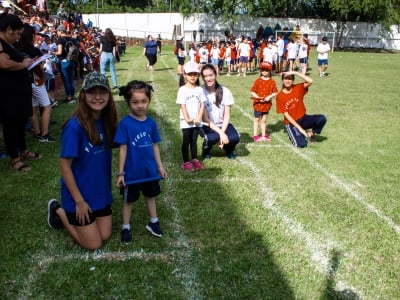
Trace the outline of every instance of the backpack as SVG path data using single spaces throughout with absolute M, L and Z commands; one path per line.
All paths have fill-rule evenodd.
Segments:
M 178 49 L 176 45 L 175 44 L 173 51 L 173 52 L 176 56 L 178 53 Z
M 67 40 L 64 47 L 65 51 L 66 55 L 67 54 L 66 58 L 67 60 L 76 62 L 78 61 L 79 53 L 79 49 L 75 43 L 70 39 L 67 39 Z

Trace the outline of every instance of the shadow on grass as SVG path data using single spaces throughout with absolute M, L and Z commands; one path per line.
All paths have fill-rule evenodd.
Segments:
M 253 191 L 253 183 L 245 181 L 241 178 L 241 164 L 236 160 L 225 159 L 225 152 L 214 145 L 212 152 L 212 159 L 203 161 L 205 166 L 204 170 L 191 173 L 183 171 L 179 167 L 168 170 L 170 178 L 174 180 L 171 189 L 165 191 L 176 203 L 180 221 L 178 225 L 182 232 L 178 234 L 171 231 L 169 238 L 175 239 L 182 234 L 190 240 L 190 247 L 181 253 L 176 268 L 184 273 L 181 279 L 187 279 L 185 274 L 194 274 L 195 282 L 188 289 L 186 280 L 182 280 L 181 295 L 182 299 L 194 298 L 215 299 L 295 299 L 295 296 L 284 273 L 275 261 L 274 255 L 269 248 L 272 226 L 261 220 L 254 227 L 250 219 L 255 218 L 252 208 L 254 204 L 241 197 L 243 190 Z M 181 132 L 176 130 L 176 126 L 165 119 L 157 118 L 163 140 L 168 142 L 170 165 L 179 166 L 181 162 Z M 241 134 L 241 141 L 236 150 L 238 156 L 248 154 L 245 144 L 250 137 L 246 134 Z M 161 210 L 168 210 L 168 206 L 163 202 Z M 266 226 L 260 231 L 259 226 Z M 199 137 L 198 144 L 203 142 Z M 191 256 L 186 255 L 187 251 Z
M 319 298 L 322 300 L 359 300 L 360 298 L 356 293 L 349 289 L 339 290 L 335 290 L 336 284 L 336 274 L 340 264 L 340 252 L 334 249 L 331 253 L 330 266 L 326 278 L 326 286 L 323 295 Z
M 268 127 L 267 128 L 269 133 L 278 132 L 284 130 L 284 125 L 282 120 L 277 121 L 275 124 L 268 124 Z

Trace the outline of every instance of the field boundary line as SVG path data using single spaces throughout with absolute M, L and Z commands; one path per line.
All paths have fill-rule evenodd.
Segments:
M 380 210 L 375 206 L 367 201 L 364 200 L 362 196 L 355 191 L 350 185 L 346 183 L 342 180 L 333 172 L 329 171 L 325 168 L 316 162 L 310 157 L 300 149 L 294 147 L 286 141 L 286 144 L 280 136 L 274 136 L 274 139 L 278 140 L 281 144 L 291 148 L 291 151 L 299 156 L 309 163 L 312 167 L 320 172 L 325 176 L 333 181 L 341 189 L 348 194 L 354 199 L 365 207 L 370 213 L 374 214 L 385 223 L 398 234 L 400 234 L 400 225 L 396 224 L 391 218 L 387 216 Z M 246 112 L 243 109 L 240 105 L 235 104 L 235 108 L 237 107 L 242 114 L 252 120 L 252 117 Z
M 177 239 L 180 245 L 180 248 L 184 250 L 180 256 L 181 259 L 176 259 L 175 264 L 176 268 L 172 272 L 176 278 L 179 278 L 185 290 L 188 299 L 201 299 L 203 298 L 201 294 L 198 282 L 198 271 L 193 262 L 193 252 L 189 240 L 182 229 L 180 212 L 176 200 L 173 196 L 174 190 L 171 186 L 171 182 L 167 181 L 166 186 L 166 190 L 171 192 L 162 194 L 162 200 L 166 203 L 168 203 L 168 209 L 173 210 L 174 219 L 172 223 L 173 232 L 178 235 Z M 164 109 L 165 102 L 159 100 L 157 93 L 154 93 L 153 97 L 155 104 L 155 110 L 158 115 L 162 115 L 161 111 L 167 111 Z M 162 136 L 168 136 L 168 132 L 165 132 L 165 127 L 157 121 L 160 132 L 163 132 Z M 169 151 L 164 151 L 166 157 L 171 161 Z M 156 88 L 157 84 L 153 81 L 153 72 L 151 75 L 151 79 L 153 83 L 153 87 Z M 167 145 L 163 145 L 161 140 L 160 147 L 167 149 Z M 160 60 L 166 67 L 165 61 L 162 56 Z M 164 155 L 160 158 L 164 161 Z M 171 245 L 175 248 L 176 248 L 176 245 Z M 169 119 L 166 115 L 167 121 Z

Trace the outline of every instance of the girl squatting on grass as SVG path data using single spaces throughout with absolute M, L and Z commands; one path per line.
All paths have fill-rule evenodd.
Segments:
M 229 89 L 220 85 L 217 81 L 217 72 L 212 64 L 206 64 L 201 71 L 201 75 L 204 82 L 202 89 L 206 99 L 203 117 L 203 121 L 210 126 L 205 126 L 203 131 L 204 139 L 202 149 L 203 150 L 202 157 L 209 160 L 211 156 L 212 145 L 218 144 L 220 148 L 224 150 L 228 159 L 235 159 L 236 157 L 234 153 L 235 148 L 239 141 L 240 137 L 238 132 L 230 121 L 231 112 L 231 108 L 234 103 L 233 95 Z
M 130 221 L 133 202 L 138 200 L 141 192 L 145 199 L 150 219 L 149 223 L 145 227 L 151 234 L 157 237 L 162 237 L 162 233 L 157 215 L 156 204 L 155 197 L 161 193 L 161 190 L 159 182 L 160 178 L 167 178 L 168 174 L 162 165 L 158 143 L 162 141 L 155 121 L 147 115 L 151 99 L 152 87 L 144 82 L 135 80 L 130 82 L 125 86 L 120 87 L 120 96 L 123 96 L 129 106 L 130 113 L 121 120 L 118 126 L 114 141 L 119 147 L 119 159 L 116 185 L 121 188 L 120 192 L 123 196 L 123 208 L 122 215 L 123 221 L 121 233 L 121 242 L 128 243 L 132 241 Z
M 277 113 L 282 113 L 284 117 L 284 125 L 290 140 L 293 146 L 303 148 L 307 146 L 307 141 L 313 143 L 315 142 L 314 134 L 320 134 L 327 121 L 326 117 L 322 114 L 310 115 L 306 114 L 306 108 L 304 104 L 304 96 L 308 91 L 309 86 L 314 82 L 309 76 L 293 71 L 282 73 L 283 88 L 278 94 L 276 99 Z M 298 84 L 294 84 L 294 76 L 297 75 L 305 81 Z
M 261 76 L 255 80 L 251 89 L 251 97 L 253 101 L 254 116 L 253 129 L 253 140 L 256 142 L 271 141 L 271 139 L 267 132 L 267 119 L 270 109 L 272 105 L 272 98 L 276 96 L 278 92 L 277 86 L 275 80 L 271 78 L 272 64 L 268 62 L 264 61 L 261 62 L 259 67 Z M 261 135 L 262 136 L 258 135 L 258 131 L 259 123 L 261 128 Z
M 180 80 L 180 87 L 178 91 L 176 103 L 180 106 L 180 127 L 182 131 L 183 138 L 181 150 L 182 152 L 183 162 L 181 166 L 184 170 L 191 172 L 198 170 L 204 169 L 203 165 L 197 158 L 197 141 L 202 120 L 202 116 L 204 111 L 204 104 L 205 98 L 202 89 L 199 85 L 200 68 L 197 63 L 190 61 L 185 64 L 183 68 L 184 69 L 184 73 Z M 189 148 L 192 160 L 189 159 Z
M 111 91 L 106 76 L 95 72 L 88 74 L 84 80 L 79 96 L 77 108 L 63 126 L 60 160 L 61 180 L 61 207 L 55 198 L 48 202 L 48 223 L 53 229 L 65 228 L 71 236 L 80 246 L 89 250 L 94 250 L 100 248 L 105 240 L 110 238 L 112 230 L 112 211 L 111 206 L 113 202 L 111 183 L 112 175 L 112 148 L 114 135 L 118 124 L 117 112 Z

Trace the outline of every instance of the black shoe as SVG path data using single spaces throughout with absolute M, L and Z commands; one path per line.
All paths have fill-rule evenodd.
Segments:
M 127 229 L 123 229 L 121 232 L 121 242 L 126 243 L 130 243 L 132 240 L 131 230 Z
M 51 199 L 48 203 L 48 223 L 50 227 L 54 229 L 58 229 L 63 228 L 63 225 L 61 220 L 58 216 L 56 212 L 59 207 L 60 209 L 60 205 L 56 199 Z
M 146 226 L 146 229 L 153 235 L 157 237 L 162 237 L 163 234 L 160 228 L 160 226 L 159 222 L 153 223 L 149 222 Z

